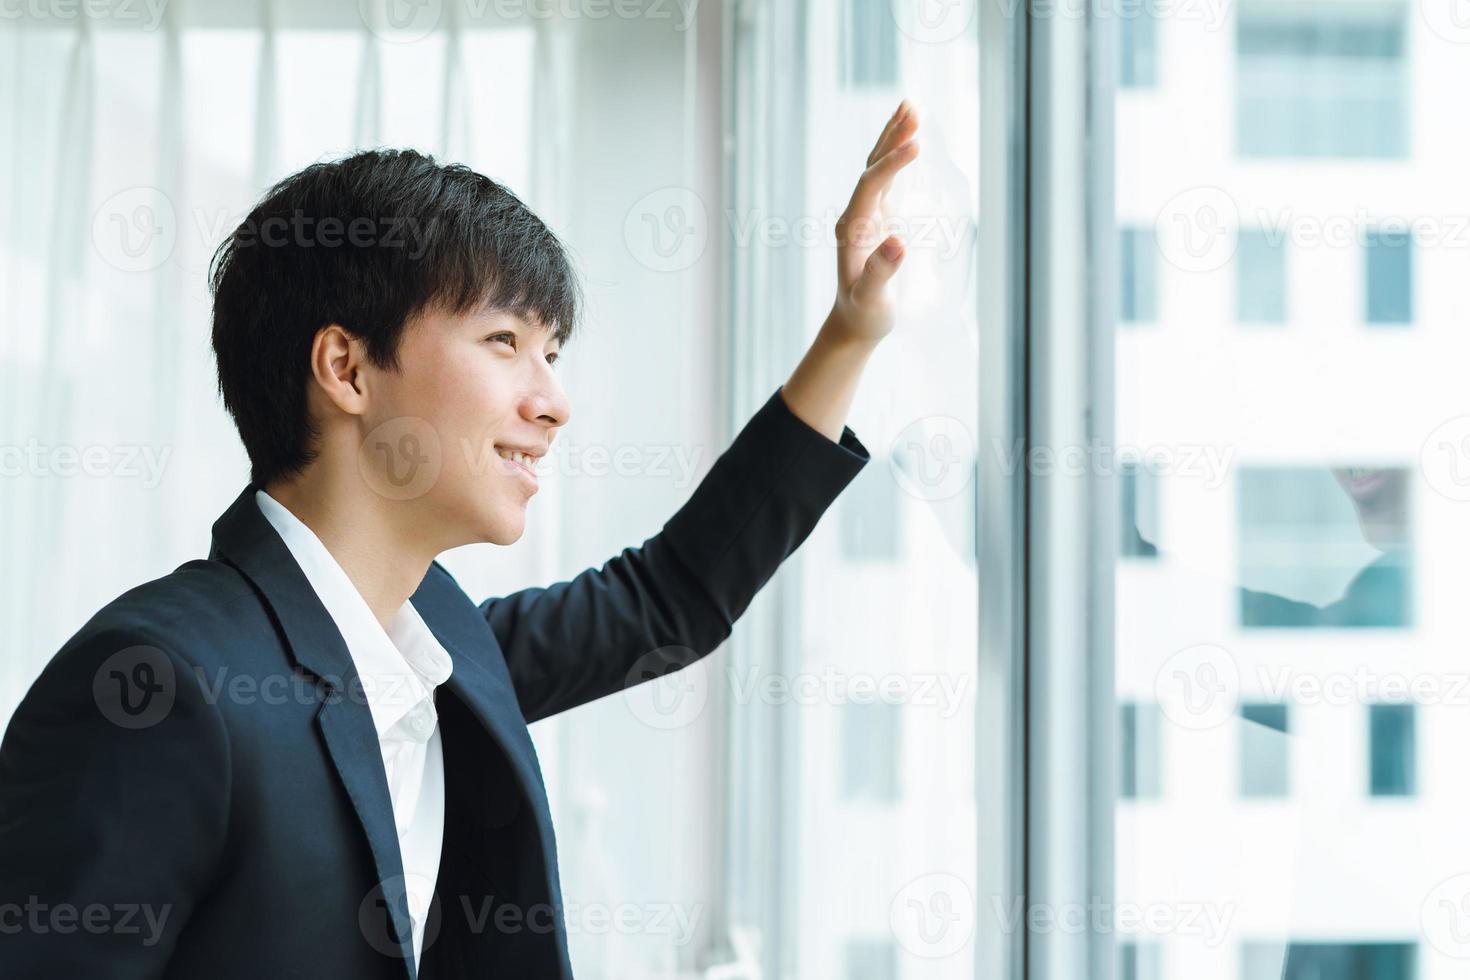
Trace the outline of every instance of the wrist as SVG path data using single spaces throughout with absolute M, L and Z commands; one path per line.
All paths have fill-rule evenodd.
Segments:
M 838 350 L 859 354 L 867 354 L 875 350 L 882 338 L 882 335 L 875 336 L 856 327 L 834 306 L 819 330 L 817 342 Z

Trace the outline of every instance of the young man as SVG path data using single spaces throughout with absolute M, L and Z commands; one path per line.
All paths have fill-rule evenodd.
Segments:
M 513 543 L 521 536 L 540 458 L 571 414 L 553 364 L 574 323 L 577 287 L 559 241 L 517 198 L 485 177 L 408 152 L 370 152 L 309 168 L 277 185 L 215 256 L 213 337 L 222 393 L 250 456 L 251 482 L 214 525 L 211 554 L 124 594 L 97 613 L 52 660 L 12 718 L 0 749 L 0 968 L 4 977 L 233 978 L 570 977 L 553 828 L 527 724 L 617 691 L 715 650 L 760 589 L 869 458 L 845 420 L 863 364 L 893 323 L 883 290 L 903 256 L 897 238 L 874 241 L 883 191 L 917 152 L 917 117 L 901 104 L 879 138 L 839 228 L 839 293 L 815 343 L 658 535 L 569 581 L 474 604 L 434 557 L 466 542 Z

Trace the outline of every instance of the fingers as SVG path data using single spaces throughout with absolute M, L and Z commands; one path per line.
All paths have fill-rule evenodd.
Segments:
M 918 117 L 914 107 L 905 99 L 900 104 L 885 126 L 867 160 L 866 165 L 870 166 L 887 152 L 891 147 L 907 141 L 917 129 Z
M 918 156 L 919 146 L 917 140 L 909 140 L 901 145 L 894 147 L 867 168 L 859 179 L 847 209 L 848 215 L 863 215 L 875 211 L 881 194 L 888 188 L 897 172 Z
M 854 284 L 852 294 L 855 301 L 861 305 L 866 305 L 879 302 L 884 287 L 902 263 L 904 256 L 904 250 L 900 239 L 895 235 L 890 235 L 883 242 L 869 257 L 860 276 Z

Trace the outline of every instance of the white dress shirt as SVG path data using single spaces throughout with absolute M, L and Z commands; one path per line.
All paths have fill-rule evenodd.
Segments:
M 424 927 L 439 868 L 443 840 L 444 782 L 442 745 L 433 691 L 450 676 L 453 662 L 409 601 L 405 601 L 385 631 L 340 565 L 308 526 L 262 489 L 254 495 L 263 514 L 279 534 L 342 635 L 360 677 L 378 737 L 391 799 L 405 878 L 416 966 L 421 958 Z

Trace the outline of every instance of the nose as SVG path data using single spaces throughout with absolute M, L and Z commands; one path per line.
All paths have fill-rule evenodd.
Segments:
M 549 368 L 542 372 L 533 389 L 522 402 L 522 416 L 528 420 L 554 431 L 564 425 L 570 419 L 571 408 L 569 400 L 557 376 Z

